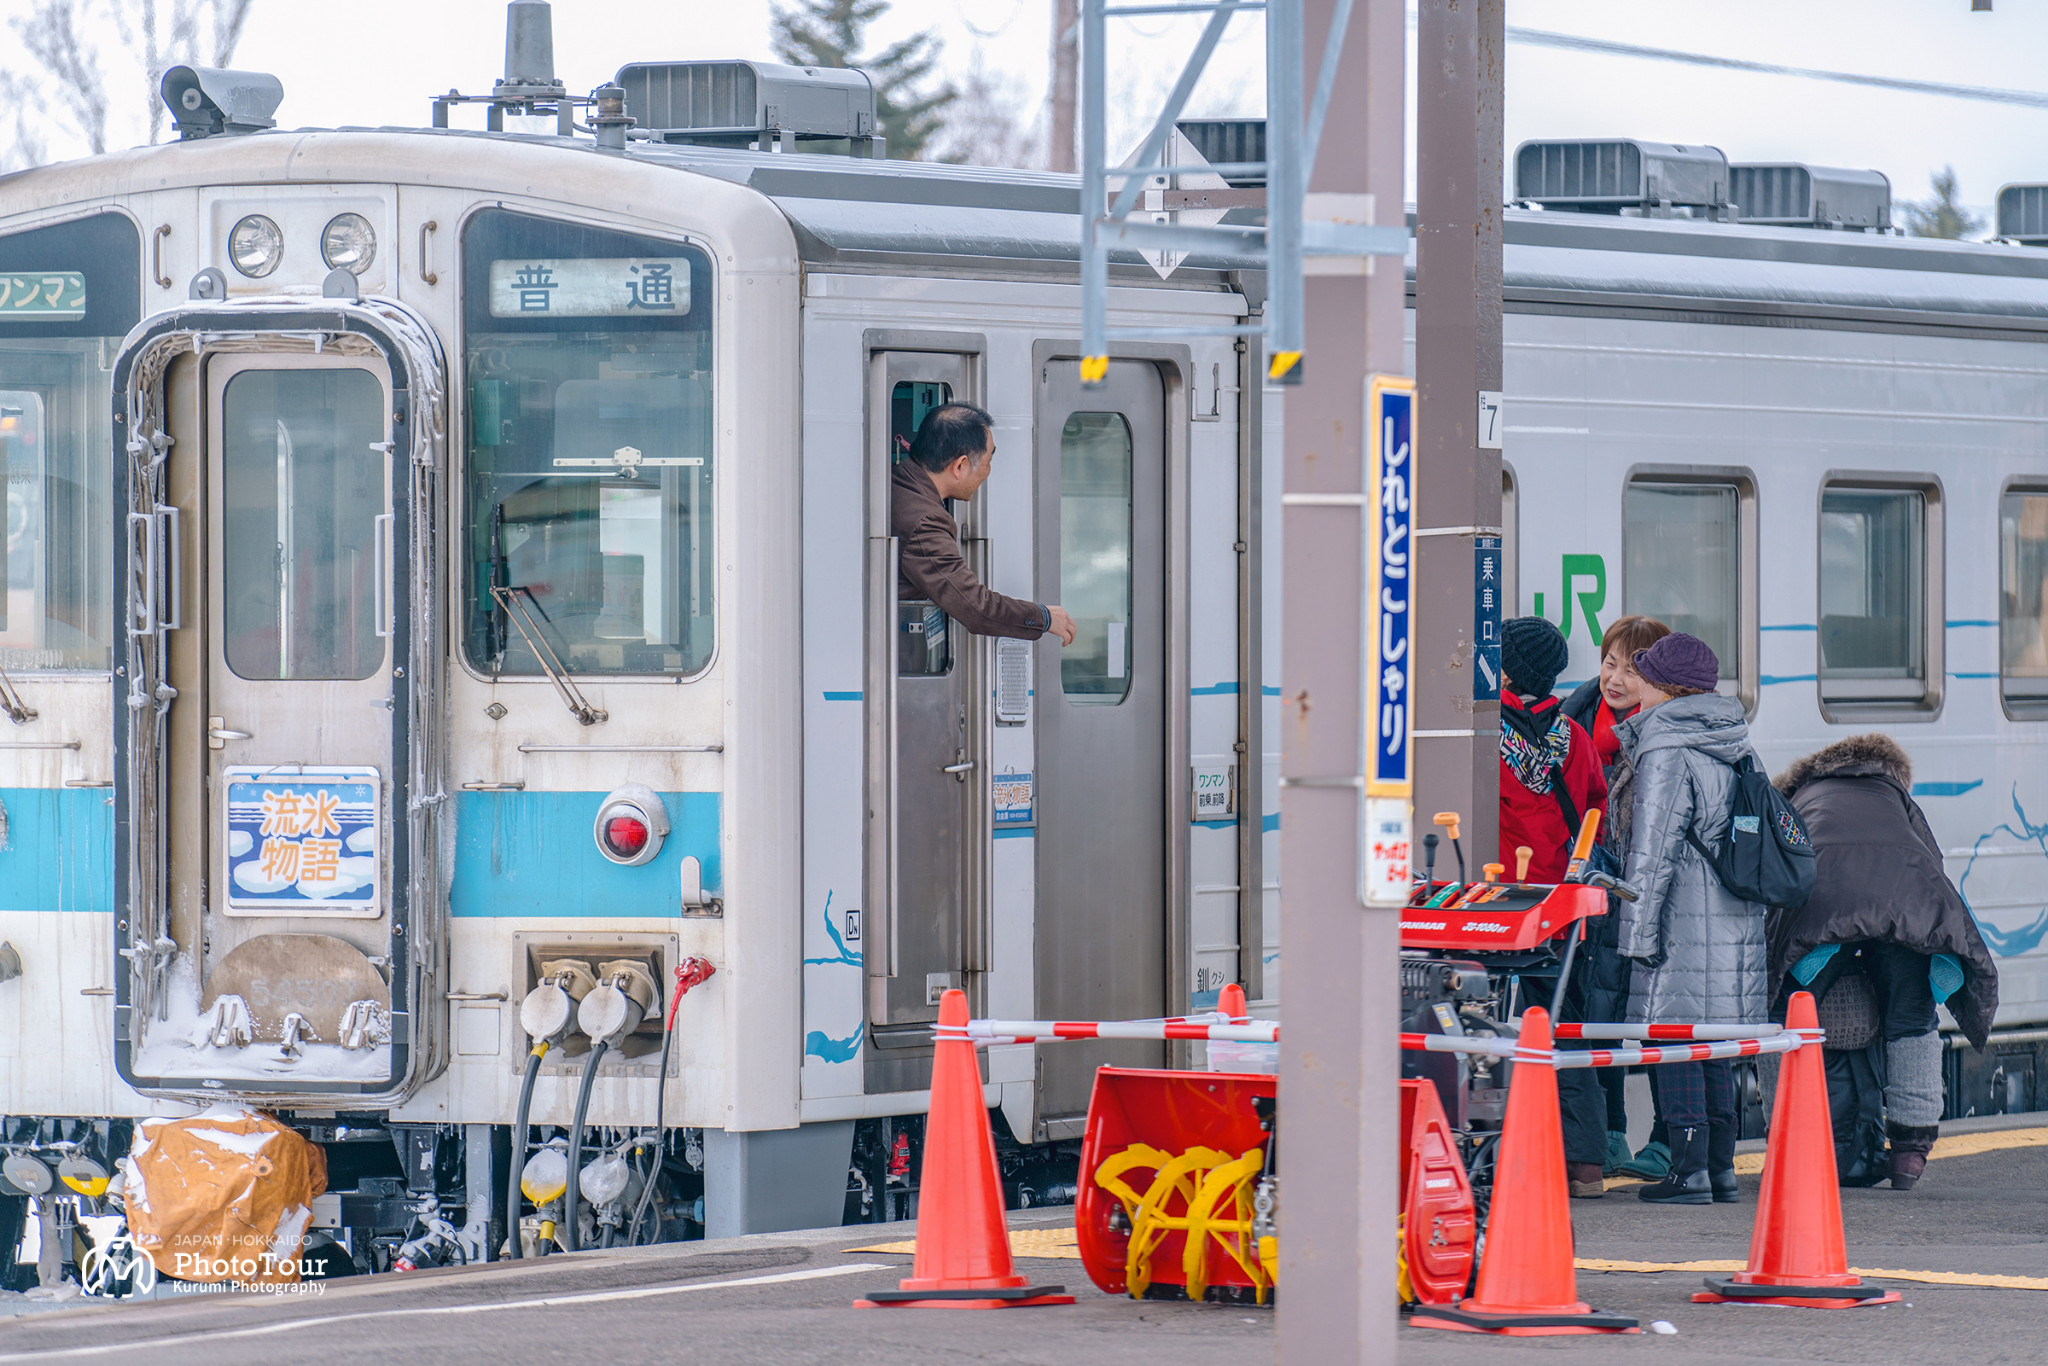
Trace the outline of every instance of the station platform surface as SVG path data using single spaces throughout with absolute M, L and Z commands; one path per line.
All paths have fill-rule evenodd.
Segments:
M 540 1363 L 646 1359 L 722 1363 L 1151 1363 L 1235 1366 L 1272 1360 L 1275 1326 L 1270 1309 L 1113 1298 L 1094 1289 L 1071 1250 L 1071 1210 L 1055 1208 L 1011 1215 L 1021 1274 L 1066 1286 L 1077 1305 L 1004 1311 L 853 1310 L 851 1300 L 907 1275 L 913 1224 L 872 1225 L 341 1280 L 291 1295 L 197 1294 L 130 1303 L 90 1301 L 49 1308 L 9 1296 L 0 1316 L 0 1363 L 146 1360 L 166 1366 L 357 1359 Z M 1708 1268 L 1667 1269 L 1680 1262 L 1739 1262 L 1747 1250 L 1758 1176 L 1742 1175 L 1743 1204 L 1679 1208 L 1646 1207 L 1619 1185 L 1601 1200 L 1573 1201 L 1581 1296 L 1595 1306 L 1671 1324 L 1673 1335 L 1499 1339 L 1402 1326 L 1399 1360 L 1436 1366 L 1520 1356 L 1563 1362 L 1650 1359 L 1672 1366 L 1711 1363 L 2040 1363 L 2048 1337 L 2048 1115 L 1948 1128 L 1949 1149 L 1912 1193 L 1850 1189 L 1841 1193 L 1853 1267 L 1975 1278 L 1971 1284 L 1886 1279 L 1903 1303 L 1837 1311 L 1690 1304 Z

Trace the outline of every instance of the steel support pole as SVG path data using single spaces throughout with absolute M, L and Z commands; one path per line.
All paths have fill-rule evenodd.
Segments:
M 1081 377 L 1084 383 L 1100 383 L 1107 370 L 1106 312 L 1107 292 L 1107 256 L 1099 225 L 1106 212 L 1106 42 L 1105 0 L 1081 0 L 1082 121 L 1081 258 L 1082 290 L 1082 348 Z
M 1301 379 L 1295 369 L 1305 351 L 1301 237 L 1305 184 L 1301 153 L 1305 112 L 1293 109 L 1303 90 L 1304 8 L 1308 0 L 1270 0 L 1267 12 L 1267 87 L 1269 92 L 1266 250 L 1269 282 L 1266 310 L 1269 374 L 1292 385 Z M 1272 116 L 1277 107 L 1273 92 L 1284 92 L 1288 103 L 1285 117 Z M 1323 29 L 1328 27 L 1328 14 L 1321 15 Z
M 1368 274 L 1364 258 L 1309 258 L 1317 280 L 1305 299 L 1305 375 L 1285 398 L 1281 708 L 1281 937 L 1286 1030 L 1281 1051 L 1284 1151 L 1280 1230 L 1279 1361 L 1289 1366 L 1390 1363 L 1395 1359 L 1394 1234 L 1398 1194 L 1397 911 L 1362 907 L 1360 858 L 1361 674 L 1363 419 L 1367 375 L 1403 371 L 1404 272 L 1390 259 Z M 1373 194 L 1375 224 L 1402 225 L 1405 14 L 1401 0 L 1356 0 L 1328 110 L 1328 128 L 1308 189 L 1314 193 Z M 1304 46 L 1320 53 L 1338 0 L 1305 0 Z M 1312 93 L 1300 82 L 1272 90 L 1273 109 L 1299 121 Z
M 1416 338 L 1417 417 L 1416 502 L 1416 799 L 1418 840 L 1436 811 L 1460 812 L 1468 867 L 1475 874 L 1498 850 L 1498 703 L 1474 700 L 1474 527 L 1498 536 L 1501 517 L 1501 452 L 1478 447 L 1478 394 L 1501 388 L 1504 0 L 1421 0 L 1419 20 Z

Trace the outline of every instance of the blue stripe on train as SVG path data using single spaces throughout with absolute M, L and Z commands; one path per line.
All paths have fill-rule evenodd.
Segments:
M 456 844 L 451 910 L 458 917 L 674 917 L 681 912 L 680 859 L 690 854 L 701 860 L 703 888 L 713 893 L 722 887 L 720 860 L 721 794 L 714 792 L 662 793 L 673 828 L 657 858 L 639 867 L 616 866 L 598 853 L 591 828 L 605 792 L 463 792 L 456 798 Z
M 0 909 L 111 914 L 113 906 L 113 811 L 110 788 L 8 788 L 0 790 L 0 803 L 5 809 L 5 839 L 0 844 Z

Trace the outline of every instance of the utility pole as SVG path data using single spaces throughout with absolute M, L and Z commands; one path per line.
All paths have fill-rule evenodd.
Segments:
M 1489 447 L 1481 444 L 1480 394 L 1500 391 L 1502 380 L 1502 249 L 1504 0 L 1421 0 L 1418 29 L 1418 196 L 1416 230 L 1416 630 L 1415 735 L 1417 838 L 1437 810 L 1461 813 L 1468 868 L 1475 875 L 1499 848 L 1499 679 L 1486 676 L 1498 667 L 1497 628 L 1502 606 L 1494 583 L 1492 655 L 1484 665 L 1478 659 L 1488 624 L 1481 600 L 1487 584 L 1475 582 L 1475 537 L 1501 537 L 1502 482 L 1498 427 Z
M 1371 374 L 1402 374 L 1405 283 L 1399 258 L 1309 257 L 1301 383 L 1286 390 L 1283 501 L 1282 817 L 1281 840 L 1286 1029 L 1281 1066 L 1283 1157 L 1278 1359 L 1285 1366 L 1346 1366 L 1395 1360 L 1394 1270 L 1398 1117 L 1397 987 L 1398 909 L 1365 907 L 1361 901 L 1362 639 L 1366 381 Z M 1404 223 L 1405 12 L 1401 0 L 1355 0 L 1325 126 L 1307 187 L 1306 219 L 1353 218 L 1398 228 Z M 1303 0 L 1302 46 L 1308 71 L 1316 70 L 1342 0 Z M 1268 87 L 1270 107 L 1300 118 L 1311 103 L 1313 81 L 1294 89 Z
M 1053 0 L 1053 20 L 1051 40 L 1051 73 L 1049 95 L 1048 170 L 1069 174 L 1076 170 L 1076 99 L 1078 78 L 1079 18 L 1079 0 Z

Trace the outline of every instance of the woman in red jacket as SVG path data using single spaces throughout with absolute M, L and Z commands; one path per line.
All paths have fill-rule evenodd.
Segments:
M 1500 861 L 1512 874 L 1518 846 L 1533 850 L 1526 880 L 1554 884 L 1563 878 L 1580 824 L 1588 810 L 1606 811 L 1608 788 L 1591 738 L 1581 726 L 1564 715 L 1552 688 L 1569 659 L 1568 643 L 1556 627 L 1540 617 L 1522 617 L 1502 624 Z
M 1609 791 L 1590 735 L 1564 714 L 1552 690 L 1569 657 L 1567 642 L 1557 628 L 1541 618 L 1525 617 L 1503 623 L 1500 763 L 1500 860 L 1513 876 L 1517 847 L 1533 850 L 1526 880 L 1539 883 L 1559 883 L 1565 874 L 1579 827 L 1589 809 L 1605 812 Z M 1571 1196 L 1595 1199 L 1604 1194 L 1604 1167 L 1608 1154 L 1605 1095 L 1595 1072 L 1576 1069 L 1559 1075 L 1563 1146 Z M 1568 997 L 1566 1014 L 1580 1020 L 1578 992 Z

